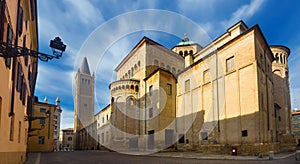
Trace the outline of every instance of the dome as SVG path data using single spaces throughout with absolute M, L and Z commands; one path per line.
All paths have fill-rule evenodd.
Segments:
M 176 46 L 180 46 L 187 45 L 195 44 L 195 42 L 189 40 L 189 37 L 188 39 L 187 34 L 184 34 L 184 36 L 183 40 L 176 45 Z

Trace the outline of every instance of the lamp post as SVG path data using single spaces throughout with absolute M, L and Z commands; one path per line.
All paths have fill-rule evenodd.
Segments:
M 50 47 L 52 50 L 52 54 L 51 55 L 40 52 L 23 47 L 12 44 L 6 42 L 0 41 L 0 57 L 9 58 L 23 56 L 31 56 L 39 58 L 42 61 L 46 62 L 54 58 L 58 59 L 61 57 L 62 57 L 63 52 L 66 50 L 66 46 L 61 40 L 59 37 L 55 37 L 55 39 L 51 40 L 50 41 Z
M 0 37 L 0 57 L 2 57 L 6 59 L 11 58 L 13 58 L 13 65 L 12 72 L 13 76 L 15 76 L 16 72 L 16 62 L 14 62 L 15 61 L 17 57 L 26 56 L 30 56 L 35 57 L 41 60 L 41 61 L 48 62 L 48 60 L 52 60 L 54 58 L 59 59 L 65 51 L 66 50 L 66 46 L 59 37 L 56 37 L 52 40 L 50 40 L 50 45 L 49 45 L 52 51 L 52 54 L 47 54 L 23 47 L 16 45 L 18 44 L 13 44 L 6 42 L 4 42 Z M 24 120 L 29 122 L 29 131 L 35 129 L 31 129 L 31 122 L 36 119 L 40 119 L 43 117 L 32 117 L 31 110 L 30 112 L 31 107 L 30 106 L 28 110 L 27 108 L 27 116 L 24 117 Z M 14 115 L 14 98 L 15 90 L 13 89 L 11 95 L 12 99 L 11 100 L 11 110 L 9 114 L 9 116 Z M 12 81 L 12 86 L 15 86 L 15 80 Z

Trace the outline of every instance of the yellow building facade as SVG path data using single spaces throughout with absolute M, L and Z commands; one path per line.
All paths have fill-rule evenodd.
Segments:
M 300 111 L 298 110 L 292 111 L 292 117 L 291 127 L 292 132 L 294 135 L 296 143 L 299 147 L 300 143 Z
M 28 132 L 28 122 L 26 118 L 31 110 L 34 91 L 37 73 L 37 58 L 28 56 L 26 57 L 19 57 L 7 58 L 8 51 L 0 52 L 0 75 L 1 79 L 0 92 L 0 132 L 1 136 L 0 141 L 0 163 L 23 163 L 26 159 L 27 136 Z M 12 45 L 25 47 L 29 49 L 36 50 L 38 49 L 37 24 L 37 19 L 36 0 L 24 0 L 20 1 L 16 0 L 0 0 L 0 37 L 1 47 L 7 43 Z
M 69 128 L 61 130 L 61 139 L 60 137 L 61 142 L 60 149 L 58 150 L 63 151 L 72 151 L 74 148 L 74 141 L 75 137 L 74 136 L 74 132 L 73 128 Z
M 29 125 L 30 129 L 28 136 L 28 142 L 27 151 L 30 152 L 49 152 L 54 151 L 55 148 L 56 150 L 56 145 L 54 137 L 55 136 L 54 132 L 56 127 L 54 126 L 55 124 L 54 116 L 56 116 L 56 112 L 57 110 L 61 110 L 58 106 L 53 104 L 50 104 L 46 101 L 42 102 L 38 102 L 37 97 L 34 103 L 33 102 L 32 120 Z

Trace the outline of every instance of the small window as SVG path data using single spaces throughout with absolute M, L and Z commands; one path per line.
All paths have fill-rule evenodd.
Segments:
M 153 116 L 153 108 L 150 108 L 149 111 L 149 118 L 152 118 Z
M 10 141 L 13 141 L 14 139 L 14 116 L 11 116 L 10 125 Z
M 30 4 L 31 14 L 31 20 L 34 21 L 35 17 L 35 11 L 34 13 L 35 8 L 34 5 L 34 1 L 32 0 L 30 0 Z
M 23 73 L 21 63 L 18 62 L 18 70 L 17 75 L 18 73 L 17 78 L 17 91 L 20 92 L 21 90 L 23 77 Z
M 184 56 L 188 55 L 188 51 L 184 51 Z
M 166 64 L 162 63 L 159 65 L 163 68 L 166 66 L 164 65 Z
M 7 30 L 7 42 L 8 44 L 12 44 L 13 38 L 13 31 L 10 25 L 8 23 Z M 5 61 L 6 67 L 10 68 L 11 64 L 11 58 L 5 58 Z
M 242 133 L 242 137 L 247 137 L 248 135 L 248 134 L 247 130 L 243 130 Z
M 172 69 L 172 73 L 175 74 L 176 74 L 176 68 L 173 67 Z
M 181 50 L 179 53 L 180 56 L 183 56 L 183 52 Z
M 19 6 L 19 11 L 18 15 L 19 13 L 18 18 L 18 31 L 19 37 L 22 33 L 23 31 L 23 10 L 21 6 Z
M 168 95 L 172 95 L 172 84 L 167 84 L 167 93 Z
M 154 60 L 154 66 L 159 66 L 159 64 L 158 60 Z
M 44 144 L 44 136 L 39 136 L 38 140 L 38 144 Z
M 185 92 L 191 91 L 190 90 L 190 80 L 186 80 L 185 83 Z
M 211 81 L 210 74 L 209 70 L 207 70 L 203 72 L 203 83 L 205 84 Z
M 206 132 L 201 132 L 201 139 L 204 140 L 208 140 L 208 133 Z
M 134 70 L 136 71 L 138 67 L 137 68 L 137 64 L 134 65 Z
M 19 121 L 18 134 L 18 143 L 20 143 L 21 135 L 21 122 Z
M 153 92 L 153 86 L 152 84 L 149 88 L 149 96 L 152 96 Z
M 72 141 L 72 137 L 68 137 L 68 141 Z
M 104 123 L 104 117 L 102 117 L 102 123 Z
M 40 118 L 40 125 L 43 125 L 41 126 L 45 125 L 45 118 Z
M 134 70 L 132 66 L 131 68 L 131 77 L 135 76 L 134 75 Z
M 167 70 L 171 71 L 171 68 L 168 64 L 167 66 Z
M 107 119 L 108 121 L 109 119 L 108 114 L 106 115 Z
M 184 143 L 185 139 L 185 138 L 184 134 L 179 134 L 178 137 L 179 138 L 178 142 L 180 143 Z
M 226 71 L 229 72 L 234 70 L 234 56 L 231 57 L 227 59 L 226 60 Z
M 46 109 L 44 108 L 40 108 L 40 112 L 43 113 L 47 112 L 46 111 Z

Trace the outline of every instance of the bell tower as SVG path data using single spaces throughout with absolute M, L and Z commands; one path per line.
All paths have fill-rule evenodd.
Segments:
M 194 63 L 194 55 L 202 49 L 202 45 L 201 47 L 199 44 L 192 41 L 188 38 L 186 33 L 185 32 L 184 37 L 181 42 L 180 42 L 175 46 L 172 49 L 172 51 L 177 53 L 185 59 L 185 67 L 187 67 Z
M 289 48 L 279 45 L 275 45 L 277 46 L 270 46 L 270 48 L 274 56 L 274 60 L 272 64 L 273 79 L 274 101 L 277 115 L 279 128 L 278 130 L 279 134 L 287 134 L 291 133 L 291 121 L 290 123 L 291 117 L 291 111 L 290 90 L 289 78 L 288 63 L 288 58 L 290 54 L 290 52 Z
M 75 77 L 75 83 L 74 104 L 74 132 L 83 128 L 90 124 L 94 121 L 94 75 L 95 74 L 91 75 L 87 59 L 88 58 L 84 57 L 81 67 L 78 70 Z

